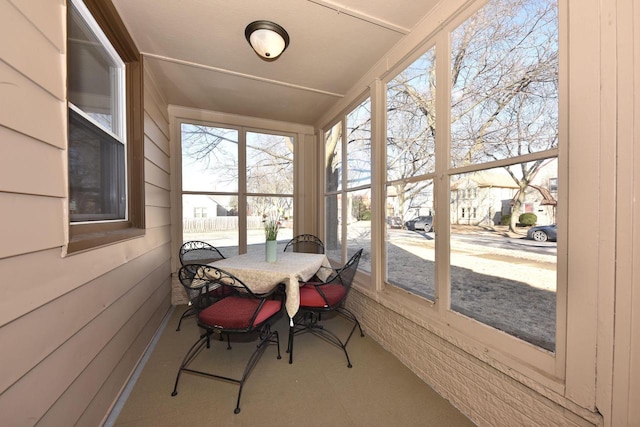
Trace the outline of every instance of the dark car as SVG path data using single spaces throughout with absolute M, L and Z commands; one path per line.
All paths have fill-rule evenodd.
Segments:
M 433 220 L 433 216 L 419 216 L 405 222 L 405 227 L 409 230 L 423 230 L 426 232 L 432 231 Z
M 539 242 L 552 241 L 557 241 L 557 224 L 552 224 L 550 225 L 544 225 L 531 227 L 527 232 L 527 239 L 531 239 Z

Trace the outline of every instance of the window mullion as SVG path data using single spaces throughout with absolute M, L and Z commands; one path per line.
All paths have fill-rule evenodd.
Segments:
M 242 254 L 247 252 L 247 219 L 246 215 L 247 209 L 247 178 L 246 174 L 247 170 L 247 162 L 246 157 L 247 153 L 246 144 L 246 137 L 247 129 L 243 127 L 239 128 L 238 143 L 238 211 L 239 245 L 239 253 Z
M 450 50 L 449 33 L 443 30 L 436 40 L 436 123 L 435 151 L 436 155 L 435 167 L 434 190 L 435 216 L 434 223 L 435 241 L 435 309 L 441 313 L 448 310 L 450 306 L 450 273 L 449 269 L 450 257 L 450 217 L 449 213 L 450 181 L 449 173 L 450 167 L 450 93 L 451 79 L 449 67 Z
M 347 149 L 348 151 L 347 142 L 347 116 L 343 114 L 341 122 L 342 129 L 341 134 L 341 151 L 342 161 L 341 178 L 342 184 L 341 193 L 341 212 L 342 222 L 340 231 L 341 235 L 342 246 L 341 248 L 342 254 L 341 256 L 342 262 L 346 262 L 348 252 L 347 249 L 347 243 L 348 203 L 348 164 Z

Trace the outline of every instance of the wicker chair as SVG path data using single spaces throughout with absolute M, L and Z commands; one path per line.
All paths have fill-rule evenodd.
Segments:
M 294 336 L 308 332 L 320 337 L 342 349 L 347 359 L 348 367 L 352 367 L 346 347 L 356 328 L 360 328 L 360 335 L 364 336 L 361 326 L 355 315 L 342 305 L 347 297 L 361 257 L 363 249 L 359 249 L 344 266 L 338 269 L 324 282 L 307 282 L 300 289 L 300 305 L 298 314 L 294 317 L 294 324 L 290 328 L 289 332 L 287 352 L 289 353 L 289 363 L 293 362 L 293 346 Z M 336 312 L 353 322 L 353 326 L 347 338 L 343 341 L 334 333 L 319 323 L 321 313 Z
M 206 377 L 235 383 L 239 385 L 236 407 L 234 413 L 239 413 L 241 395 L 245 381 L 257 363 L 269 344 L 274 343 L 277 347 L 277 359 L 281 358 L 278 332 L 271 329 L 270 323 L 278 316 L 282 314 L 283 300 L 274 297 L 281 293 L 276 292 L 277 287 L 267 294 L 255 294 L 239 279 L 231 274 L 210 265 L 197 265 L 194 281 L 205 284 L 209 287 L 218 286 L 225 289 L 228 296 L 215 302 L 197 314 L 198 325 L 205 331 L 186 353 L 178 371 L 172 396 L 176 396 L 179 380 L 183 372 L 195 374 Z M 191 362 L 201 354 L 205 354 L 202 347 L 209 349 L 212 345 L 211 336 L 215 333 L 223 335 L 258 333 L 259 337 L 259 343 L 246 364 L 242 377 L 238 379 L 224 376 L 201 370 L 190 368 Z M 230 339 L 226 348 L 231 350 Z M 193 265 L 181 269 L 192 269 Z

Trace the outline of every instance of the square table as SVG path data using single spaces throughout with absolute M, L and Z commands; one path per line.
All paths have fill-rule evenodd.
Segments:
M 277 260 L 273 262 L 266 262 L 264 253 L 256 252 L 236 256 L 216 261 L 210 264 L 234 275 L 246 284 L 250 290 L 257 293 L 266 293 L 281 283 L 285 284 L 286 301 L 285 306 L 291 322 L 298 311 L 300 302 L 299 295 L 299 283 L 309 280 L 315 274 L 322 280 L 327 279 L 332 271 L 330 262 L 325 254 L 316 254 L 293 252 L 281 252 L 277 254 Z

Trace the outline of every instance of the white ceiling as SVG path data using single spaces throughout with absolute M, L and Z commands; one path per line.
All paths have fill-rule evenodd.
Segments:
M 136 43 L 159 88 L 169 104 L 228 113 L 313 125 L 329 107 L 339 100 L 392 47 L 411 31 L 439 0 L 342 0 L 338 2 L 322 0 L 112 0 Z M 256 20 L 270 20 L 284 27 L 290 35 L 291 42 L 286 51 L 274 62 L 263 61 L 253 51 L 244 37 L 245 26 Z

